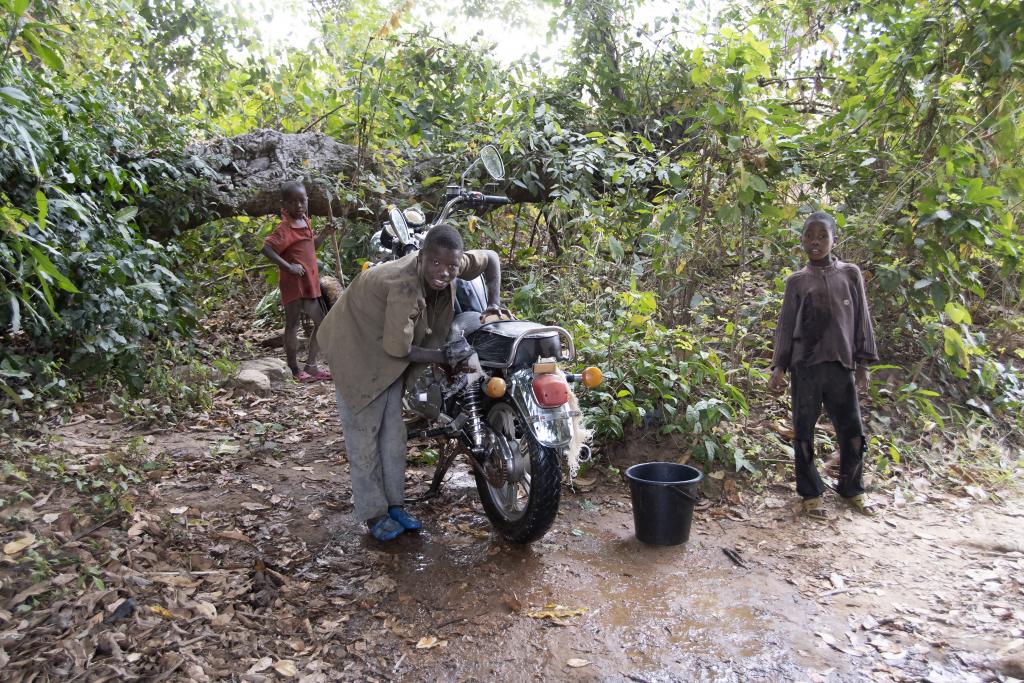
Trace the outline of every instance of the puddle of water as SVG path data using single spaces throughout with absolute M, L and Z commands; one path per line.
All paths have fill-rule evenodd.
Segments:
M 503 596 L 516 594 L 526 610 L 540 608 L 549 603 L 587 608 L 584 615 L 567 619 L 572 629 L 552 629 L 550 648 L 561 642 L 564 648 L 577 647 L 581 641 L 633 666 L 656 671 L 677 668 L 680 663 L 699 656 L 711 661 L 752 660 L 773 671 L 798 671 L 784 637 L 778 631 L 778 615 L 765 608 L 776 598 L 765 590 L 768 575 L 733 572 L 719 563 L 718 549 L 693 540 L 688 545 L 663 548 L 646 546 L 635 540 L 617 518 L 599 517 L 603 530 L 618 523 L 620 533 L 594 533 L 583 539 L 557 534 L 544 546 L 519 547 L 506 545 L 492 533 L 488 539 L 475 539 L 464 545 L 453 545 L 445 534 L 425 533 L 408 546 L 397 566 L 395 579 L 403 589 L 419 594 L 425 604 L 440 604 L 437 599 L 463 596 L 462 605 L 445 605 L 453 613 L 473 611 L 483 604 L 500 605 Z M 518 628 L 530 633 L 549 625 L 537 620 L 512 617 Z

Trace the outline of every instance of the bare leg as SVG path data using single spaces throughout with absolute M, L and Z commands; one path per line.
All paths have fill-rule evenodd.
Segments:
M 313 326 L 312 331 L 309 336 L 308 353 L 308 357 L 305 369 L 308 374 L 315 375 L 318 371 L 317 361 L 319 354 L 319 346 L 316 335 L 324 316 L 318 299 L 303 299 L 303 309 L 313 322 Z
M 296 376 L 300 373 L 297 359 L 298 342 L 297 335 L 301 315 L 302 305 L 302 300 L 294 300 L 284 305 L 285 318 L 284 345 L 287 363 L 293 375 Z

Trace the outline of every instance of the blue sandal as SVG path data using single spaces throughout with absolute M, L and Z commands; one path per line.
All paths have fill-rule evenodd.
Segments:
M 390 541 L 395 539 L 405 531 L 405 527 L 395 520 L 390 517 L 385 515 L 377 518 L 377 521 L 370 524 L 370 533 L 376 540 L 384 542 Z
M 388 514 L 390 518 L 397 522 L 402 526 L 404 530 L 414 531 L 422 529 L 422 525 L 420 521 L 413 517 L 400 506 L 392 506 L 388 508 Z

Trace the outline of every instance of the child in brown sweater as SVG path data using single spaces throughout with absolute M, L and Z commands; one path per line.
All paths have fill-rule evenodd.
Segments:
M 836 491 L 856 510 L 869 515 L 874 514 L 873 506 L 866 497 L 862 483 L 863 461 L 866 446 L 857 393 L 868 387 L 868 363 L 878 360 L 863 278 L 857 265 L 841 262 L 830 254 L 836 240 L 836 223 L 832 216 L 824 212 L 814 212 L 806 219 L 800 242 L 810 262 L 786 280 L 784 300 L 777 327 L 769 388 L 776 393 L 785 390 L 787 369 L 791 374 L 791 395 L 797 492 L 803 499 L 803 510 L 810 517 L 825 521 L 829 516 L 822 500 L 825 486 L 814 464 L 814 429 L 823 403 L 836 430 L 840 453 L 840 475 Z

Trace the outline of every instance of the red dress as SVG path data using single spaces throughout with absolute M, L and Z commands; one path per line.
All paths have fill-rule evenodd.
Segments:
M 301 264 L 306 272 L 303 276 L 296 276 L 284 269 L 280 269 L 279 280 L 282 306 L 298 299 L 315 299 L 321 296 L 315 250 L 315 237 L 307 219 L 296 224 L 285 218 L 266 239 L 265 243 L 287 262 Z

